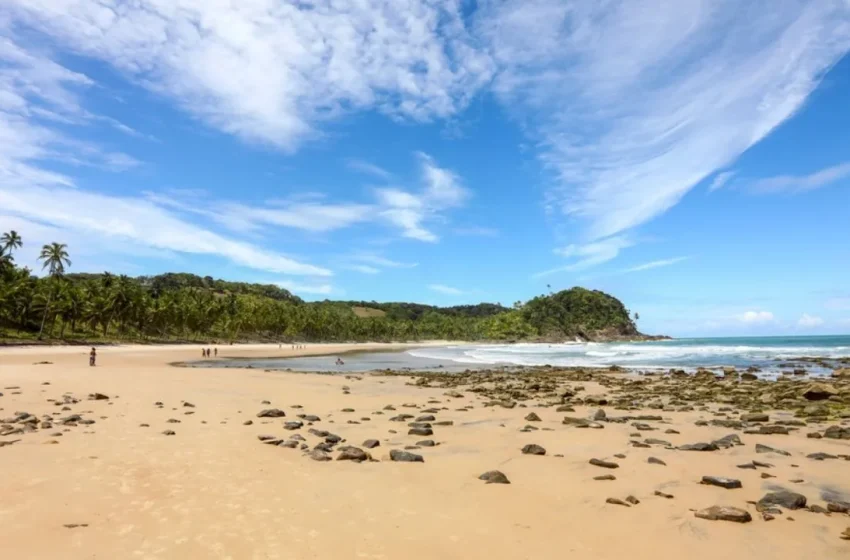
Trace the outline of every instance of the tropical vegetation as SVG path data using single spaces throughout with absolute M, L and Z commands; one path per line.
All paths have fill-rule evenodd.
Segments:
M 182 273 L 135 277 L 109 274 L 68 273 L 72 263 L 67 246 L 58 242 L 43 246 L 39 258 L 44 275 L 40 277 L 15 263 L 15 252 L 23 246 L 23 239 L 12 230 L 0 236 L 0 339 L 13 342 L 30 339 L 96 342 L 117 340 L 154 342 L 175 341 L 376 341 L 437 339 L 456 340 L 556 340 L 600 336 L 635 336 L 639 333 L 622 303 L 605 293 L 577 288 L 538 297 L 526 303 L 517 302 L 510 308 L 490 303 L 440 308 L 423 304 L 344 301 L 306 302 L 279 286 L 228 281 Z

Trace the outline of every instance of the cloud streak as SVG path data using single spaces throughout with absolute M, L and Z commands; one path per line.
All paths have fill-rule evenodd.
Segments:
M 623 271 L 625 273 L 629 273 L 643 271 L 657 268 L 670 266 L 687 260 L 691 257 L 685 256 L 653 261 L 639 265 L 634 267 L 628 268 Z
M 581 271 L 610 261 L 616 258 L 622 250 L 635 245 L 632 240 L 624 236 L 616 236 L 582 245 L 574 244 L 555 250 L 555 254 L 574 260 L 569 264 L 535 274 L 532 278 L 539 278 L 566 271 Z
M 829 167 L 807 175 L 787 175 L 764 178 L 753 181 L 746 187 L 752 192 L 758 194 L 789 193 L 799 193 L 813 190 L 828 186 L 842 179 L 850 177 L 850 161 L 835 166 Z
M 432 284 L 427 287 L 432 291 L 446 295 L 455 296 L 459 296 L 464 294 L 465 292 L 457 288 L 445 285 L 439 284 Z
M 589 241 L 614 235 L 645 223 L 672 207 L 693 187 L 716 170 L 723 168 L 797 112 L 825 74 L 850 48 L 850 5 L 841 0 L 740 3 L 734 0 L 719 0 L 710 4 L 694 0 L 613 0 L 605 3 L 560 0 L 485 0 L 477 23 L 480 34 L 488 40 L 499 69 L 494 85 L 496 93 L 534 132 L 543 148 L 541 157 L 558 182 L 549 195 L 549 205 L 583 221 Z

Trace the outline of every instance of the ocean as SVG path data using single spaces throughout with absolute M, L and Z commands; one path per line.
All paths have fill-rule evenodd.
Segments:
M 652 370 L 676 368 L 691 370 L 700 367 L 714 367 L 733 366 L 741 370 L 753 366 L 760 368 L 764 377 L 772 377 L 787 369 L 804 368 L 812 375 L 824 375 L 832 371 L 814 364 L 794 359 L 804 357 L 817 357 L 832 360 L 850 357 L 850 336 L 697 338 L 642 342 L 535 344 L 529 343 L 507 344 L 462 344 L 437 347 L 425 347 L 396 352 L 363 352 L 343 355 L 344 365 L 335 365 L 336 355 L 285 359 L 266 359 L 236 360 L 230 363 L 214 362 L 199 362 L 191 365 L 246 367 L 311 371 L 361 372 L 384 369 L 412 369 L 417 370 L 440 369 L 447 371 L 503 366 L 607 367 L 615 365 L 634 370 Z

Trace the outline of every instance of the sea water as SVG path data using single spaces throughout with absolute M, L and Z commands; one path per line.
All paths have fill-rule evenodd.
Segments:
M 336 356 L 327 356 L 199 362 L 190 365 L 218 367 L 244 367 L 331 372 L 361 372 L 386 369 L 399 370 L 407 369 L 420 370 L 440 369 L 446 371 L 506 366 L 607 367 L 614 365 L 633 370 L 664 370 L 672 368 L 690 370 L 700 367 L 718 367 L 732 366 L 742 370 L 752 366 L 760 368 L 767 377 L 795 367 L 805 367 L 813 375 L 827 374 L 830 370 L 794 359 L 804 357 L 817 357 L 832 360 L 850 357 L 850 336 L 811 336 L 807 337 L 766 337 L 698 338 L 640 342 L 538 344 L 534 343 L 500 344 L 463 344 L 423 347 L 395 352 L 360 352 L 341 355 L 344 364 L 336 365 Z

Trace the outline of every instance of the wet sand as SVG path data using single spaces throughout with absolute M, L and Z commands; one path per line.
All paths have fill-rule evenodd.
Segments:
M 0 419 L 25 411 L 39 418 L 50 415 L 54 427 L 0 437 L 13 444 L 0 447 L 0 541 L 5 556 L 20 558 L 323 558 L 707 558 L 847 558 L 850 542 L 839 537 L 850 525 L 848 514 L 785 510 L 767 522 L 751 503 L 778 487 L 804 494 L 812 504 L 826 507 L 827 501 L 850 501 L 850 462 L 842 458 L 818 461 L 805 457 L 813 452 L 850 455 L 850 440 L 810 439 L 805 434 L 849 421 L 835 419 L 783 435 L 752 435 L 728 428 L 695 425 L 695 421 L 715 419 L 725 405 L 716 402 L 685 412 L 649 409 L 639 413 L 663 416 L 637 438 L 634 423 L 601 422 L 602 430 L 562 425 L 564 416 L 586 418 L 599 407 L 580 404 L 586 395 L 603 395 L 611 389 L 592 381 L 557 380 L 576 390 L 574 412 L 559 412 L 542 393 L 507 407 L 485 405 L 491 398 L 468 387 L 422 387 L 406 376 L 337 376 L 230 369 L 177 368 L 169 363 L 200 359 L 200 347 L 103 347 L 96 369 L 87 366 L 87 348 L 0 349 Z M 368 450 L 377 462 L 314 461 L 301 450 L 262 444 L 257 436 L 270 435 L 284 440 L 301 433 L 310 449 L 323 440 L 307 430 L 325 430 L 360 448 L 366 439 L 378 439 L 381 446 Z M 754 521 L 744 524 L 695 518 L 693 511 L 715 505 L 735 506 L 751 513 Z M 408 435 L 408 423 L 389 420 L 401 413 L 454 422 L 450 427 L 433 424 L 433 436 Z M 289 347 L 220 347 L 222 357 L 295 356 Z M 710 452 L 682 451 L 675 446 L 713 440 L 736 433 L 744 445 Z M 390 462 L 389 453 L 430 438 L 439 445 L 409 450 L 424 457 L 424 463 Z M 698 483 L 704 475 L 739 478 L 744 488 L 730 490 Z M 322 419 L 290 432 L 282 427 L 302 412 Z M 478 475 L 498 468 L 512 484 L 485 484 Z M 331 353 L 352 349 L 350 345 L 308 346 L 304 352 Z M 74 413 L 96 422 L 63 427 L 58 420 Z M 628 442 L 648 438 L 667 440 L 672 446 L 635 447 Z M 607 498 L 636 497 L 641 503 L 628 507 L 606 503 Z M 546 456 L 525 455 L 519 450 L 529 443 L 546 448 Z M 787 451 L 791 456 L 754 452 L 757 443 Z M 259 411 L 274 408 L 285 411 L 285 418 L 258 418 Z M 607 469 L 588 464 L 591 457 L 616 462 L 619 468 Z M 774 466 L 752 470 L 735 466 L 755 459 Z M 667 466 L 647 463 L 649 456 L 661 459 Z M 524 420 L 531 411 L 542 419 L 538 422 Z M 626 413 L 602 406 L 611 417 Z M 110 398 L 86 400 L 95 391 Z M 792 416 L 771 412 L 771 421 Z M 675 496 L 671 500 L 655 495 L 656 490 Z M 610 473 L 616 480 L 593 480 Z M 527 424 L 539 429 L 522 433 Z

